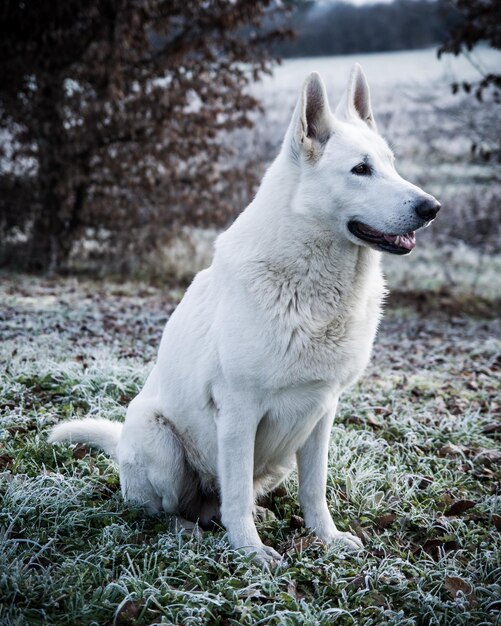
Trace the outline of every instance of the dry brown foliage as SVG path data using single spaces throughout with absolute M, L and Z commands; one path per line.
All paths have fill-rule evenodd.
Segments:
M 184 225 L 223 225 L 239 203 L 233 187 L 242 195 L 250 195 L 253 183 L 245 163 L 225 165 L 228 148 L 219 140 L 220 134 L 251 124 L 250 113 L 259 108 L 258 101 L 245 91 L 249 82 L 270 71 L 269 44 L 284 36 L 285 30 L 275 24 L 274 17 L 284 9 L 272 0 L 85 0 L 68 0 L 58 3 L 7 0 L 1 8 L 0 57 L 0 133 L 4 149 L 0 151 L 0 231 L 4 264 L 8 259 L 32 269 L 55 271 L 63 269 L 76 242 L 97 241 L 97 249 L 128 260 L 149 250 Z

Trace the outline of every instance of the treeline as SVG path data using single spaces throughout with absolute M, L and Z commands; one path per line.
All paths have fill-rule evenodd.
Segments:
M 341 2 L 323 4 L 311 0 L 299 2 L 292 16 L 292 25 L 297 34 L 296 38 L 280 43 L 277 47 L 277 52 L 285 57 L 320 56 L 387 51 L 422 48 L 435 45 L 444 40 L 448 32 L 461 21 L 461 15 L 448 0 L 396 0 L 391 4 L 380 3 L 358 6 Z

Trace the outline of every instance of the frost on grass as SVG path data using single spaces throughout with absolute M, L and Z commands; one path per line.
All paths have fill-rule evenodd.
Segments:
M 354 556 L 321 546 L 305 531 L 297 501 L 296 475 L 264 502 L 277 516 L 259 523 L 261 537 L 285 555 L 285 563 L 273 573 L 263 573 L 246 558 L 229 549 L 222 529 L 189 538 L 170 530 L 167 518 L 148 518 L 122 501 L 116 465 L 101 453 L 47 443 L 47 434 L 54 422 L 98 414 L 122 421 L 127 404 L 140 388 L 155 357 L 163 325 L 181 294 L 128 284 L 117 286 L 65 280 L 60 282 L 5 275 L 1 289 L 1 360 L 4 373 L 0 381 L 0 624 L 188 624 L 345 625 L 501 624 L 500 546 L 501 540 L 499 385 L 501 325 L 495 314 L 495 290 L 482 292 L 483 307 L 466 308 L 460 276 L 454 290 L 444 291 L 444 285 L 423 284 L 422 291 L 390 277 L 402 290 L 393 294 L 376 343 L 372 363 L 362 381 L 343 397 L 332 433 L 328 485 L 328 502 L 339 527 L 359 534 L 367 551 Z

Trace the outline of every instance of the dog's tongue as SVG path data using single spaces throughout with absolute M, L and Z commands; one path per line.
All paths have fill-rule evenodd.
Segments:
M 410 251 L 416 246 L 416 240 L 415 233 L 416 232 L 412 231 L 403 235 L 384 235 L 384 239 L 388 242 L 397 246 L 405 249 Z

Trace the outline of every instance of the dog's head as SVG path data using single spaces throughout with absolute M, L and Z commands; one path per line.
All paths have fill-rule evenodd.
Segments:
M 300 170 L 298 174 L 299 182 L 292 209 L 328 223 L 338 232 L 342 232 L 351 242 L 396 254 L 408 254 L 415 245 L 415 230 L 427 225 L 435 218 L 441 205 L 435 198 L 401 177 L 395 169 L 393 154 L 384 139 L 378 134 L 372 111 L 368 84 L 360 66 L 356 64 L 352 70 L 346 91 L 334 114 L 330 109 L 324 85 L 318 73 L 312 73 L 305 82 L 282 147 Z

